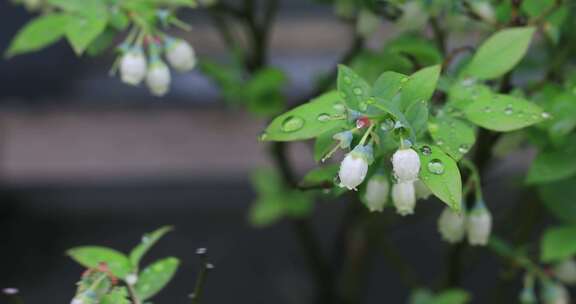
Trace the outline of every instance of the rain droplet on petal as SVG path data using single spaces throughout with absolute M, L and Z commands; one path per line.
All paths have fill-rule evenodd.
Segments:
M 331 120 L 331 116 L 329 114 L 325 113 L 322 113 L 317 116 L 317 120 L 321 122 L 326 122 L 330 120 Z
M 287 132 L 292 132 L 296 131 L 300 129 L 304 126 L 304 121 L 302 118 L 295 116 L 290 116 L 283 120 L 281 127 L 282 131 Z
M 444 173 L 444 165 L 442 161 L 438 159 L 434 159 L 430 161 L 427 166 L 428 171 L 433 174 L 440 175 Z
M 430 155 L 432 152 L 431 146 L 430 148 L 429 146 L 425 145 L 420 148 L 421 153 L 425 155 Z

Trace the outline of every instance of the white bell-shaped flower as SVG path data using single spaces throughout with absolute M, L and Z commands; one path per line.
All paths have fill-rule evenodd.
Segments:
M 468 242 L 472 245 L 477 246 L 475 245 L 483 246 L 487 244 L 489 240 L 491 232 L 492 226 L 492 217 L 489 211 L 486 207 L 482 201 L 478 201 L 474 207 L 469 214 L 467 222 Z
M 570 285 L 576 285 L 576 261 L 573 259 L 567 259 L 559 263 L 554 266 L 553 271 L 555 275 L 562 283 Z
M 399 182 L 410 181 L 414 181 L 418 178 L 418 174 L 420 169 L 420 159 L 416 151 L 410 148 L 405 149 L 400 149 L 395 152 L 392 157 L 393 172 Z
M 120 63 L 120 72 L 122 81 L 128 84 L 132 85 L 136 85 L 140 84 L 146 75 L 147 66 L 146 59 L 143 52 L 141 48 L 135 47 L 129 50 L 122 55 Z
M 456 243 L 461 241 L 464 237 L 466 230 L 466 216 L 462 213 L 454 211 L 450 208 L 446 207 L 441 214 L 438 220 L 438 229 L 441 235 L 444 240 L 450 243 Z
M 166 44 L 166 57 L 169 63 L 173 68 L 179 72 L 186 72 L 192 70 L 195 66 L 197 62 L 195 52 L 191 45 L 187 42 L 181 39 L 168 38 Z
M 158 96 L 164 96 L 168 91 L 170 86 L 171 78 L 170 72 L 168 67 L 163 61 L 158 58 L 151 59 L 150 67 L 146 76 L 146 82 L 148 87 L 153 95 Z
M 546 282 L 544 286 L 542 294 L 542 302 L 545 304 L 570 304 L 570 297 L 569 293 L 567 289 L 564 285 L 554 282 Z
M 364 195 L 364 201 L 371 212 L 382 211 L 388 201 L 389 191 L 390 193 L 390 187 L 388 179 L 384 174 L 377 173 L 372 176 L 367 182 L 366 189 Z
M 392 190 L 392 196 L 393 202 L 398 214 L 403 216 L 413 214 L 415 206 L 416 201 L 415 192 L 414 186 L 412 181 L 403 181 L 397 183 L 393 185 Z
M 84 301 L 82 299 L 78 298 L 74 298 L 73 300 L 72 298 L 71 304 L 84 304 Z
M 415 190 L 416 192 L 416 198 L 419 199 L 427 199 L 432 195 L 432 191 L 420 180 L 416 180 L 414 183 Z
M 345 187 L 350 190 L 355 190 L 364 180 L 368 171 L 368 167 L 373 161 L 373 153 L 371 145 L 364 146 L 358 145 L 352 151 L 347 154 L 341 163 L 339 173 L 340 183 L 340 187 Z

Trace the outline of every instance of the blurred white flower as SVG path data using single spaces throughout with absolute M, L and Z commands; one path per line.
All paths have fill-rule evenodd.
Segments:
M 369 210 L 373 212 L 376 211 L 382 211 L 388 200 L 389 190 L 390 192 L 390 186 L 387 177 L 383 174 L 374 174 L 367 182 L 366 190 L 364 196 L 364 200 Z
M 132 48 L 122 55 L 120 66 L 121 79 L 124 82 L 131 85 L 136 85 L 140 84 L 146 75 L 147 66 L 146 59 L 143 52 L 141 48 L 137 47 Z
M 181 39 L 168 38 L 166 45 L 166 57 L 169 63 L 173 68 L 179 72 L 186 72 L 192 70 L 195 66 L 197 62 L 195 52 L 191 45 L 187 42 Z
M 414 183 L 415 190 L 417 199 L 427 199 L 432 195 L 432 191 L 420 180 L 416 180 Z
M 438 220 L 438 229 L 441 235 L 444 240 L 450 243 L 456 243 L 461 241 L 464 237 L 466 229 L 466 216 L 462 213 L 454 211 L 446 206 L 441 214 Z
M 570 304 L 570 297 L 569 293 L 567 289 L 564 285 L 554 282 L 549 282 L 544 284 L 542 295 L 542 300 L 544 304 Z
M 412 181 L 404 181 L 397 183 L 392 186 L 392 197 L 395 208 L 396 206 L 397 213 L 403 216 L 413 214 L 416 202 L 414 185 Z
M 399 182 L 414 181 L 418 178 L 418 174 L 420 169 L 420 160 L 417 152 L 412 149 L 408 148 L 409 149 L 400 149 L 395 152 L 392 157 L 392 162 L 394 174 Z
M 489 211 L 485 206 L 483 202 L 479 201 L 476 204 L 469 214 L 467 222 L 468 238 L 468 242 L 472 245 L 478 245 L 483 246 L 487 244 L 489 240 L 491 232 L 492 224 L 492 217 Z
M 567 259 L 559 263 L 554 266 L 553 271 L 557 278 L 563 283 L 570 285 L 576 285 L 576 261 L 573 259 Z
M 153 95 L 157 96 L 161 96 L 165 95 L 168 91 L 170 86 L 171 79 L 170 72 L 166 64 L 160 59 L 157 58 L 152 60 L 150 67 L 146 76 L 146 83 Z
M 373 161 L 372 148 L 370 145 L 364 146 L 358 145 L 349 153 L 345 157 L 341 163 L 339 172 L 340 184 L 341 187 L 345 187 L 350 190 L 355 189 L 362 183 L 366 176 L 368 169 L 368 165 Z

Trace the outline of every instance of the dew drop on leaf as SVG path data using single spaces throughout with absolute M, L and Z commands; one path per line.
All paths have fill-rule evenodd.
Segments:
M 338 113 L 342 114 L 346 112 L 346 109 L 344 105 L 339 103 L 333 105 L 333 109 Z
M 437 140 L 436 143 L 438 146 L 442 146 L 444 143 L 444 141 L 442 140 Z
M 353 93 L 356 95 L 361 95 L 363 94 L 363 90 L 360 88 L 358 87 L 353 89 Z
M 421 153 L 425 155 L 430 155 L 432 152 L 431 147 L 425 145 L 420 148 Z
M 544 119 L 548 119 L 552 116 L 547 112 L 542 112 L 541 115 L 542 118 Z
M 317 116 L 317 120 L 321 122 L 326 122 L 330 120 L 331 120 L 331 116 L 330 115 L 325 113 L 322 113 Z
M 288 116 L 282 123 L 281 127 L 282 131 L 287 132 L 292 132 L 296 131 L 300 129 L 304 126 L 304 121 L 302 118 L 295 116 Z
M 513 109 L 511 105 L 507 105 L 505 109 L 504 108 L 504 113 L 507 115 L 511 115 L 513 113 Z
M 386 118 L 380 125 L 381 130 L 385 131 L 389 131 L 394 128 L 395 122 L 390 118 Z
M 442 161 L 438 159 L 434 159 L 430 161 L 427 166 L 428 171 L 433 174 L 440 175 L 444 173 L 444 165 Z
M 470 148 L 469 146 L 465 144 L 461 144 L 458 149 L 459 152 L 463 154 L 467 153 L 468 152 Z

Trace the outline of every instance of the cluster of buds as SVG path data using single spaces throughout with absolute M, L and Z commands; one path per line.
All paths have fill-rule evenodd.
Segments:
M 475 246 L 485 246 L 488 242 L 490 237 L 492 226 L 492 217 L 489 211 L 481 200 L 479 200 L 468 214 L 464 212 L 458 212 L 446 207 L 438 219 L 438 229 L 443 239 L 450 243 L 457 243 L 463 240 L 465 235 L 467 235 L 469 244 Z
M 195 53 L 191 45 L 184 40 L 166 36 L 162 38 L 147 39 L 146 41 L 149 46 L 148 59 L 141 45 L 125 46 L 120 47 L 121 54 L 120 61 L 120 72 L 121 80 L 125 83 L 136 86 L 145 80 L 148 87 L 151 93 L 156 96 L 164 96 L 169 90 L 171 79 L 170 71 L 168 67 L 161 57 L 163 53 L 171 67 L 180 72 L 186 72 L 192 70 L 196 64 L 196 58 Z
M 417 198 L 416 194 L 415 183 L 418 179 L 418 175 L 420 170 L 420 160 L 417 152 L 410 148 L 401 148 L 395 152 L 392 157 L 393 172 L 397 182 L 392 187 L 392 198 L 395 207 L 399 215 L 406 215 L 413 214 Z

